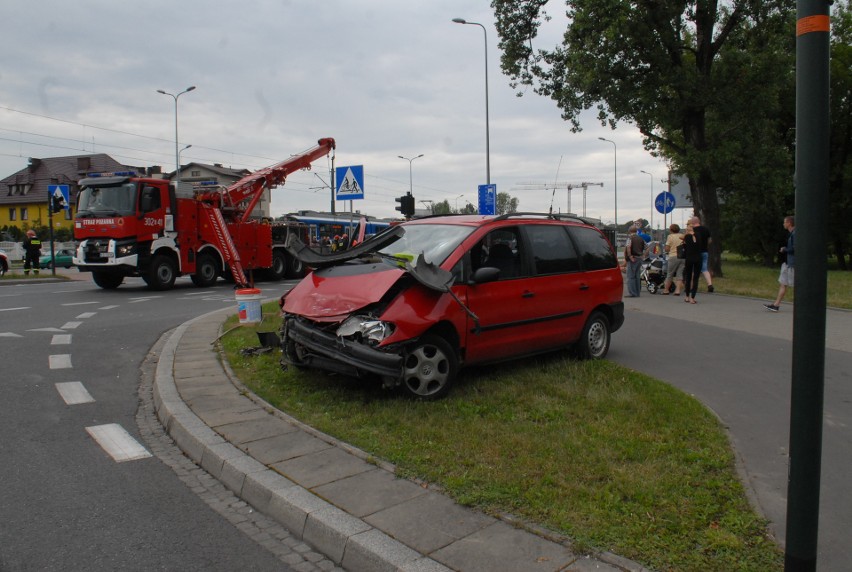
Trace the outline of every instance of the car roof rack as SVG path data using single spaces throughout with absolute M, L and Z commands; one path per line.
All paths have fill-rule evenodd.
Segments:
M 508 213 L 495 217 L 494 221 L 505 220 L 512 218 L 524 218 L 541 217 L 553 220 L 565 220 L 578 222 L 592 226 L 597 226 L 595 222 L 590 219 L 584 218 L 576 215 L 570 214 L 538 213 L 539 212 L 515 212 L 511 213 Z

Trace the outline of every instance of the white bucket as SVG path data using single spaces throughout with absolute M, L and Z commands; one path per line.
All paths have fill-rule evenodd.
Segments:
M 238 314 L 240 323 L 258 323 L 262 320 L 261 301 L 262 297 L 260 289 L 249 288 L 236 290 L 236 298 L 238 305 Z

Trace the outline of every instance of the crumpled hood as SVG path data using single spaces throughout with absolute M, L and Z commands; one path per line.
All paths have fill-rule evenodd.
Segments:
M 405 269 L 392 267 L 382 263 L 357 265 L 340 265 L 318 270 L 308 275 L 286 295 L 283 307 L 284 312 L 294 314 L 321 321 L 331 321 L 342 320 L 355 311 L 380 301 L 390 288 L 406 273 Z

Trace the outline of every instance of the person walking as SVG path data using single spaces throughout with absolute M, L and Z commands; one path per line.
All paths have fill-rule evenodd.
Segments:
M 634 225 L 629 228 L 627 244 L 625 245 L 624 255 L 626 263 L 627 285 L 628 292 L 627 297 L 639 297 L 641 288 L 641 276 L 642 256 L 645 246 L 644 240 L 637 235 L 638 228 Z
M 701 271 L 702 258 L 699 241 L 695 234 L 691 221 L 687 226 L 683 242 L 684 262 L 685 266 L 684 271 L 684 290 L 686 303 L 697 304 L 695 297 L 697 293 L 699 278 Z
M 25 252 L 24 271 L 24 275 L 29 275 L 31 266 L 36 276 L 40 273 L 39 260 L 41 253 L 41 242 L 34 231 L 31 229 L 26 232 L 26 237 L 23 242 L 23 247 Z
M 669 228 L 670 232 L 664 246 L 664 250 L 667 255 L 667 268 L 666 277 L 664 282 L 663 295 L 669 295 L 672 282 L 675 282 L 675 288 L 674 295 L 679 296 L 684 287 L 683 278 L 685 260 L 682 256 L 684 252 L 682 248 L 684 237 L 680 232 L 680 227 L 676 224 L 672 224 Z M 678 251 L 680 251 L 681 256 L 678 256 Z
M 692 225 L 694 234 L 700 248 L 701 256 L 701 271 L 707 283 L 708 293 L 714 293 L 714 287 L 712 283 L 712 276 L 708 269 L 709 251 L 709 244 L 712 240 L 711 233 L 709 229 L 701 224 L 699 216 L 693 216 L 690 221 Z
M 786 256 L 785 262 L 782 263 L 781 271 L 778 280 L 780 287 L 774 303 L 764 304 L 764 307 L 771 312 L 778 312 L 780 309 L 780 305 L 786 293 L 788 287 L 794 287 L 795 237 L 795 220 L 793 216 L 788 216 L 784 218 L 783 226 L 789 233 L 786 246 L 780 248 L 779 252 Z

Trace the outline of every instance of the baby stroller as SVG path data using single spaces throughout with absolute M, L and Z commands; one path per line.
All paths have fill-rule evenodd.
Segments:
M 662 289 L 665 282 L 667 266 L 665 258 L 660 257 L 654 258 L 647 258 L 643 261 L 640 279 L 645 282 L 647 290 L 651 294 L 656 294 L 658 290 Z

